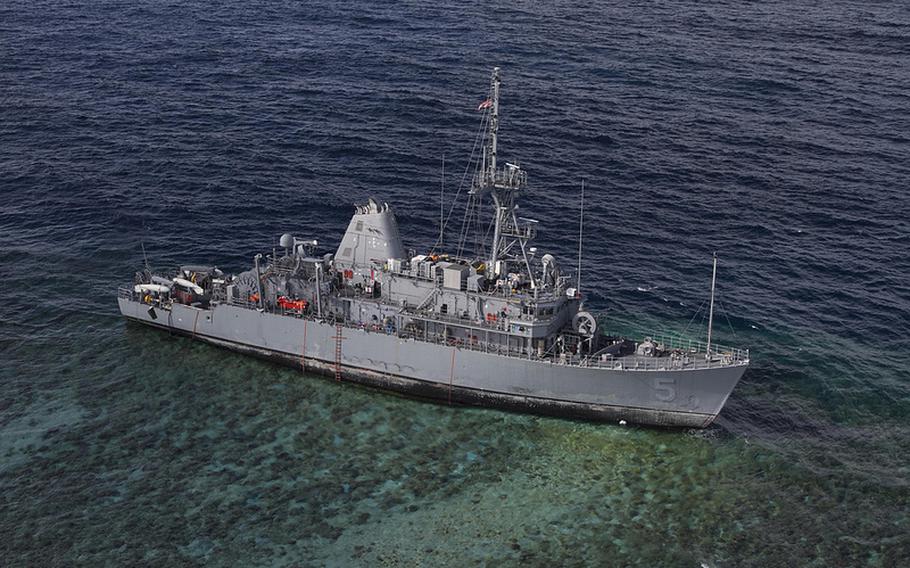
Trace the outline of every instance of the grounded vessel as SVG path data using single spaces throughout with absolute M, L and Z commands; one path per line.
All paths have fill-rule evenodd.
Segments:
M 672 336 L 642 335 L 639 339 L 602 333 L 594 316 L 583 309 L 581 292 L 560 270 L 555 258 L 530 246 L 538 221 L 518 216 L 516 198 L 526 186 L 527 174 L 515 163 L 497 164 L 500 76 L 498 67 L 493 72 L 489 96 L 477 109 L 483 112 L 482 149 L 468 193 L 465 220 L 481 221 L 484 204 L 492 204 L 492 218 L 484 220 L 493 237 L 469 249 L 465 222 L 455 253 L 442 252 L 442 222 L 439 241 L 427 255 L 405 251 L 391 207 L 372 199 L 358 206 L 335 253 L 319 253 L 319 243 L 285 234 L 271 255 L 255 255 L 252 269 L 231 276 L 212 266 L 185 265 L 167 274 L 154 274 L 148 269 L 136 273 L 133 285 L 118 289 L 119 310 L 126 318 L 239 351 L 269 358 L 348 381 L 450 403 L 462 403 L 577 418 L 663 426 L 706 427 L 715 419 L 750 362 L 748 351 L 711 344 L 710 323 L 707 344 Z

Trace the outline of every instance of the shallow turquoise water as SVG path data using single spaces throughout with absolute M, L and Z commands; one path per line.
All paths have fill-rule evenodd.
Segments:
M 896 566 L 907 546 L 906 425 L 885 418 L 876 424 L 837 424 L 819 417 L 792 430 L 751 432 L 741 424 L 773 398 L 767 385 L 746 381 L 719 426 L 705 431 L 671 432 L 625 428 L 421 403 L 312 377 L 104 316 L 72 315 L 70 325 L 83 328 L 83 334 L 37 341 L 17 349 L 17 373 L 3 378 L 8 393 L 16 383 L 16 400 L 6 399 L 2 437 L 2 498 L 6 553 L 16 564 L 85 562 L 310 565 L 437 565 L 535 563 L 714 566 L 783 565 L 798 557 L 803 566 L 857 565 Z M 808 413 L 800 393 L 778 387 L 773 399 L 780 413 Z M 56 362 L 46 360 L 52 344 Z

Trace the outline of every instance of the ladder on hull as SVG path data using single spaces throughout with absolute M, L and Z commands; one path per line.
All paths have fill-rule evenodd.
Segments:
M 334 336 L 335 342 L 335 375 L 336 381 L 341 381 L 342 348 L 343 333 L 343 325 L 340 323 L 336 323 L 336 335 Z

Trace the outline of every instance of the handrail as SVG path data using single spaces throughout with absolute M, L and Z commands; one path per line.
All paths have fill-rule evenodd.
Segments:
M 647 333 L 637 333 L 644 339 L 649 337 L 661 351 L 679 351 L 707 355 L 707 343 L 669 332 L 652 331 Z M 749 354 L 747 349 L 736 348 L 722 345 L 712 342 L 711 353 L 717 357 L 726 356 L 735 360 L 749 360 Z M 627 337 L 628 334 L 616 333 L 606 331 L 602 333 L 609 337 Z
M 604 355 L 597 358 L 576 355 L 539 357 L 536 352 L 484 341 L 479 337 L 467 341 L 437 333 L 423 334 L 410 331 L 406 328 L 390 331 L 379 324 L 368 324 L 350 321 L 333 321 L 346 328 L 395 336 L 402 339 L 409 339 L 515 358 L 575 367 L 609 369 L 625 371 L 664 371 L 691 370 L 748 365 L 750 351 L 712 344 L 712 357 L 706 357 L 705 343 L 668 333 L 655 333 L 647 334 L 660 350 L 673 352 L 668 356 L 658 357 L 635 355 L 620 356 Z M 318 321 L 332 321 L 331 318 L 318 318 L 314 315 L 277 307 L 266 312 L 274 314 Z M 140 302 L 142 296 L 131 287 L 121 286 L 118 290 L 118 297 Z M 258 304 L 234 297 L 225 304 L 258 311 Z M 455 317 L 448 317 L 454 323 L 475 323 L 471 320 L 465 320 Z M 604 334 L 610 336 L 625 337 L 625 334 Z M 494 325 L 489 329 L 500 329 Z M 432 314 L 435 319 L 440 314 Z
M 404 309 L 401 314 L 418 319 L 436 322 L 445 324 L 449 323 L 456 325 L 479 328 L 492 331 L 508 331 L 512 323 L 522 322 L 527 323 L 523 320 L 508 317 L 491 321 L 469 318 L 463 318 L 457 315 L 443 314 L 415 309 Z

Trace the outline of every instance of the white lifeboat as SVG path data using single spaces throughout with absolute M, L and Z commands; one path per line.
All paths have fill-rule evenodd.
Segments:
M 158 294 L 170 292 L 170 288 L 166 286 L 158 284 L 141 284 L 135 286 L 133 290 L 137 293 L 150 292 L 160 293 Z
M 195 292 L 195 293 L 200 295 L 204 293 L 203 289 L 197 285 L 190 281 L 182 278 L 174 278 L 174 283 L 184 287 L 189 288 Z

